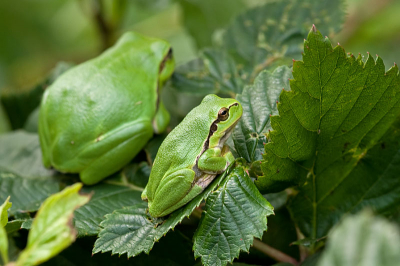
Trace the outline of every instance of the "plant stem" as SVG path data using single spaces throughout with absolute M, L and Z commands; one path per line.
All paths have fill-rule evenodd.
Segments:
M 260 251 L 279 262 L 283 262 L 290 263 L 297 266 L 299 263 L 297 260 L 290 256 L 268 245 L 257 239 L 254 239 L 253 246 L 255 248 Z
M 301 245 L 299 245 L 300 262 L 302 262 L 307 258 L 308 254 L 307 248 Z M 297 225 L 295 225 L 295 227 L 298 241 L 299 240 L 304 239 L 304 235 L 301 232 Z

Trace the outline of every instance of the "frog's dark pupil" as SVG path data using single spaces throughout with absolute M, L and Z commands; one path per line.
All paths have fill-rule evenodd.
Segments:
M 226 115 L 227 112 L 225 110 L 220 114 L 222 115 Z

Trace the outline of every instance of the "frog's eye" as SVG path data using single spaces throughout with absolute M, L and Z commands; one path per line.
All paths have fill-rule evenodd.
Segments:
M 229 118 L 229 109 L 224 107 L 225 108 L 221 108 L 218 113 L 218 118 L 220 121 L 224 121 L 227 120 L 228 116 Z

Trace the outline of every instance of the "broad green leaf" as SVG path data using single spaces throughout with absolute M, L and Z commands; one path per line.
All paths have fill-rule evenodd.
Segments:
M 10 221 L 9 221 L 5 227 L 6 233 L 8 234 L 18 231 L 20 228 L 21 230 L 21 225 L 23 224 L 24 220 L 19 220 L 21 219 L 15 220 L 17 219 Z
M 78 193 L 82 186 L 81 182 L 73 185 L 66 188 L 60 192 L 53 195 L 44 201 L 35 218 L 28 236 L 28 241 L 26 247 L 17 260 L 16 265 L 37 265 L 49 259 L 57 254 L 74 242 L 76 237 L 76 231 L 72 226 L 71 220 L 75 209 L 85 204 L 90 200 L 90 196 L 86 195 L 79 195 Z
M 8 215 L 7 210 L 11 207 L 12 203 L 9 202 L 10 197 L 8 197 L 5 201 L 0 207 L 0 253 L 3 263 L 6 264 L 8 263 L 8 240 L 6 231 L 4 228 L 8 222 Z
M 314 23 L 330 35 L 334 35 L 340 29 L 344 14 L 342 0 L 284 0 L 280 1 L 271 1 L 247 10 L 235 18 L 225 30 L 216 37 L 217 48 L 207 49 L 201 54 L 199 59 L 194 60 L 177 68 L 172 78 L 173 86 L 180 91 L 192 94 L 225 93 L 240 93 L 243 88 L 242 84 L 251 84 L 260 72 L 265 69 L 272 69 L 279 65 L 289 64 L 290 60 L 300 58 L 301 47 L 308 30 Z
M 242 166 L 238 166 L 225 178 L 217 189 L 210 194 L 206 201 L 205 211 L 203 212 L 200 224 L 194 236 L 194 245 L 193 249 L 196 257 L 201 257 L 201 260 L 204 265 L 226 265 L 239 256 L 240 251 L 248 251 L 253 242 L 254 237 L 261 238 L 265 230 L 267 230 L 267 216 L 273 214 L 273 207 L 259 192 L 250 178 L 245 172 Z
M 0 170 L 13 173 L 20 176 L 28 178 L 45 177 L 49 177 L 54 175 L 54 171 L 47 169 L 43 166 L 39 138 L 37 134 L 32 133 L 28 133 L 24 131 L 15 131 L 1 135 L 0 136 Z
M 307 186 L 301 189 L 300 193 L 290 201 L 289 208 L 296 222 L 305 234 L 309 235 L 311 230 L 315 230 L 317 237 L 322 237 L 327 234 L 328 230 L 339 220 L 342 215 L 349 212 L 354 213 L 367 206 L 378 212 L 388 215 L 392 212 L 397 210 L 400 202 L 400 145 L 399 141 L 400 135 L 400 121 L 397 121 L 377 143 L 363 155 L 348 173 L 343 178 L 337 186 L 330 185 L 329 194 L 322 195 L 316 203 L 314 207 L 309 200 L 309 192 L 306 190 Z M 317 182 L 327 182 L 322 177 Z M 313 219 L 317 219 L 317 223 L 313 224 Z M 332 178 L 330 174 L 324 178 Z
M 147 162 L 141 162 L 139 163 L 131 164 L 127 166 L 121 171 L 121 175 L 124 177 L 131 187 L 133 186 L 131 185 L 137 186 L 137 190 L 142 191 L 144 190 L 144 188 L 148 182 L 149 176 L 150 176 L 151 168 Z
M 202 59 L 197 59 L 192 61 L 177 68 L 172 77 L 173 87 L 181 92 L 205 96 L 203 95 L 214 93 L 228 93 L 233 95 L 242 91 L 243 87 L 243 83 L 234 61 L 228 53 L 222 49 L 207 48 L 202 51 L 201 56 Z
M 50 195 L 60 190 L 60 180 L 52 176 L 58 175 L 55 171 L 44 168 L 43 164 L 38 135 L 33 133 L 29 133 L 22 131 L 14 131 L 0 136 L 0 200 L 5 200 L 10 194 L 13 202 L 13 205 L 9 214 L 14 215 L 20 212 L 26 212 L 35 211 L 39 208 L 41 203 Z
M 101 231 L 100 223 L 105 219 L 105 215 L 110 214 L 114 211 L 126 207 L 134 205 L 142 201 L 141 198 L 141 194 L 147 182 L 151 169 L 146 162 L 130 164 L 123 168 L 120 172 L 98 184 L 93 186 L 85 186 L 82 190 L 82 192 L 93 195 L 90 202 L 76 210 L 73 219 L 75 228 L 78 230 L 78 236 L 89 236 L 96 235 Z
M 334 35 L 341 27 L 342 22 L 344 18 L 343 1 L 339 0 L 284 0 L 282 1 L 272 1 L 261 6 L 258 6 L 247 11 L 237 17 L 226 30 L 222 37 L 221 46 L 228 50 L 236 62 L 242 66 L 241 75 L 246 77 L 250 81 L 254 79 L 261 70 L 278 64 L 287 63 L 293 58 L 298 58 L 302 48 L 302 43 L 307 34 L 309 28 L 315 23 L 319 28 L 330 35 Z
M 21 228 L 29 230 L 31 229 L 33 221 L 35 220 L 31 218 L 30 219 L 24 220 L 21 226 Z
M 86 193 L 94 193 L 90 201 L 90 202 L 76 210 L 74 216 L 73 222 L 75 227 L 78 231 L 78 236 L 96 235 L 101 231 L 100 223 L 104 220 L 106 215 L 110 214 L 114 211 L 121 208 L 134 205 L 141 201 L 141 192 L 135 190 L 127 186 L 103 183 L 97 185 L 83 188 L 82 191 Z
M 399 228 L 395 225 L 380 217 L 374 217 L 369 211 L 364 211 L 356 215 L 345 217 L 342 222 L 332 229 L 329 235 L 327 245 L 320 258 L 317 264 L 319 266 L 396 266 L 400 264 L 400 235 Z
M 65 265 L 76 266 L 80 265 L 101 266 L 105 265 L 116 266 L 149 266 L 153 265 L 172 266 L 188 266 L 197 265 L 193 255 L 192 248 L 193 244 L 191 238 L 186 235 L 187 230 L 176 230 L 170 232 L 157 243 L 152 250 L 150 255 L 145 254 L 141 254 L 132 258 L 127 259 L 126 256 L 112 256 L 108 253 L 92 255 L 89 248 L 93 246 L 92 238 L 79 238 L 69 247 L 54 258 L 42 265 L 44 266 Z
M 289 83 L 288 79 L 292 77 L 291 71 L 288 67 L 284 66 L 276 68 L 273 73 L 266 71 L 261 72 L 255 80 L 253 85 L 245 87 L 242 94 L 237 95 L 236 99 L 240 102 L 243 108 L 243 115 L 233 132 L 233 141 L 235 145 L 235 149 L 239 156 L 244 158 L 250 163 L 254 161 L 261 160 L 264 149 L 263 143 L 267 143 L 266 133 L 271 129 L 270 122 L 270 116 L 278 114 L 277 107 L 277 102 L 282 89 L 289 90 Z
M 1 94 L 0 101 L 3 105 L 6 112 L 9 118 L 12 128 L 15 129 L 23 128 L 26 121 L 31 113 L 39 106 L 41 99 L 43 93 L 47 86 L 53 83 L 55 79 L 71 67 L 73 65 L 63 62 L 59 62 L 56 66 L 50 73 L 46 79 L 30 90 L 22 92 L 16 92 L 11 90 L 5 91 Z
M 11 221 L 8 222 L 5 228 L 8 235 L 9 234 L 15 232 L 21 229 L 25 229 L 29 230 L 31 227 L 33 219 L 32 218 L 29 218 L 25 219 L 15 219 Z
M 10 210 L 10 215 L 14 215 L 20 212 L 30 212 L 38 210 L 42 202 L 53 193 L 59 192 L 60 188 L 60 182 L 54 178 L 49 177 L 27 178 L 8 172 L 0 171 L 0 200 L 4 200 L 9 196 L 11 196 L 13 204 Z
M 397 65 L 386 72 L 382 61 L 378 56 L 376 63 L 370 55 L 364 64 L 360 57 L 356 59 L 353 55 L 347 55 L 341 45 L 333 48 L 328 38 L 324 38 L 313 26 L 304 45 L 303 61 L 295 61 L 293 67 L 294 79 L 290 81 L 291 91 L 282 91 L 278 105 L 279 115 L 271 118 L 272 130 L 269 135 L 271 141 L 265 147 L 266 153 L 262 167 L 264 174 L 255 183 L 261 191 L 275 191 L 283 189 L 290 185 L 300 183 L 300 191 L 292 200 L 289 206 L 294 219 L 306 237 L 314 239 L 325 236 L 331 226 L 337 222 L 343 213 L 356 210 L 363 205 L 369 205 L 384 210 L 400 200 L 394 193 L 385 197 L 388 191 L 381 179 L 392 183 L 391 189 L 395 190 L 400 188 L 397 175 L 389 170 L 392 164 L 396 166 L 397 143 L 393 142 L 384 146 L 380 155 L 377 154 L 382 136 L 388 131 L 389 135 L 395 133 L 391 127 L 399 114 L 400 106 L 400 82 Z M 376 165 L 370 158 L 386 158 L 385 164 Z
M 153 247 L 154 243 L 164 236 L 168 231 L 172 229 L 186 217 L 188 217 L 193 211 L 218 185 L 225 177 L 228 172 L 227 170 L 225 173 L 219 176 L 198 196 L 183 207 L 177 210 L 168 216 L 163 218 L 154 219 L 150 219 L 147 213 L 147 203 L 143 202 L 115 211 L 111 214 L 106 215 L 106 219 L 99 225 L 103 228 L 100 232 L 93 248 L 93 253 L 104 252 L 110 251 L 114 254 L 127 254 L 128 258 L 144 252 L 148 254 Z

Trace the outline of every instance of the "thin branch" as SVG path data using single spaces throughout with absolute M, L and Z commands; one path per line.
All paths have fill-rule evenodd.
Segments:
M 112 30 L 111 28 L 105 20 L 103 12 L 104 11 L 103 4 L 101 0 L 93 0 L 93 12 L 94 18 L 100 34 L 102 42 L 102 50 L 104 50 L 111 46 L 112 42 Z
M 301 245 L 299 245 L 300 262 L 302 262 L 306 259 L 308 255 L 308 251 L 307 248 Z M 297 236 L 297 239 L 300 240 L 304 239 L 304 235 L 301 232 L 297 225 L 295 225 L 296 232 Z
M 279 262 L 283 262 L 290 263 L 297 266 L 300 265 L 298 261 L 292 257 L 272 247 L 257 239 L 254 239 L 253 246 L 255 248 L 260 251 Z

